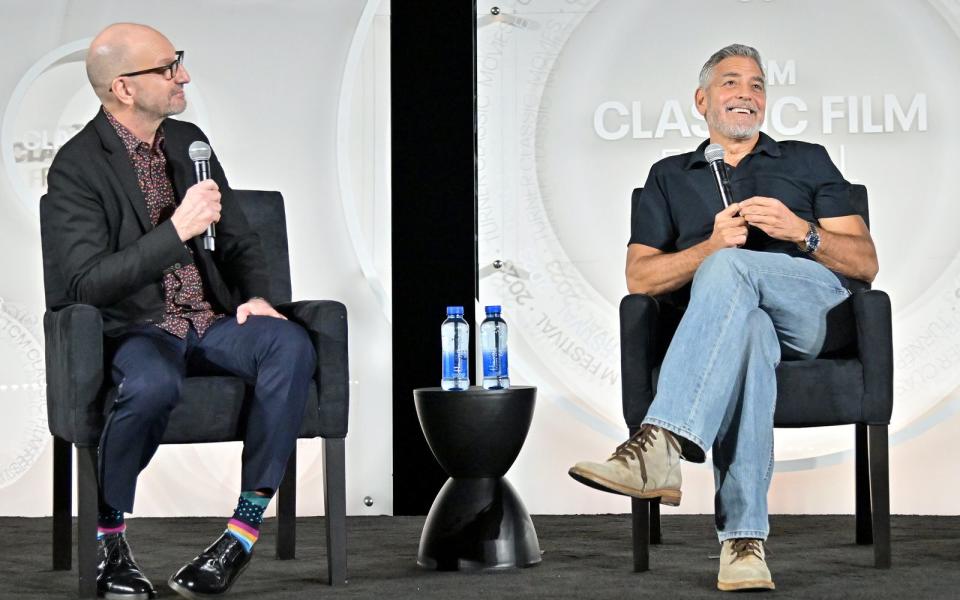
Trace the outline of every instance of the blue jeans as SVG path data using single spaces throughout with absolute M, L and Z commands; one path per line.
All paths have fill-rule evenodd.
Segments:
M 824 345 L 827 312 L 850 295 L 831 271 L 815 261 L 783 254 L 724 248 L 705 260 L 694 275 L 689 305 L 663 360 L 655 398 L 643 423 L 664 428 L 694 443 L 705 453 L 712 445 L 715 480 L 715 517 L 719 540 L 768 537 L 767 494 L 773 470 L 773 423 L 777 392 L 775 370 L 781 358 L 813 359 Z

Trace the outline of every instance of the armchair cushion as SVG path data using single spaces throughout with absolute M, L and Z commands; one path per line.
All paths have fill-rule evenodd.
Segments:
M 46 342 L 48 417 L 51 432 L 58 437 L 81 446 L 97 446 L 105 417 L 116 397 L 116 389 L 105 385 L 102 322 L 99 310 L 89 305 L 76 304 L 45 313 L 44 324 Z M 277 307 L 289 318 L 306 328 L 318 354 L 317 387 L 312 385 L 299 438 L 317 437 L 342 438 L 347 433 L 348 399 L 346 308 L 341 303 L 332 301 L 304 301 Z M 188 377 L 185 383 L 181 402 L 172 413 L 162 443 L 196 443 L 241 440 L 244 434 L 246 400 L 253 390 L 238 377 Z
M 855 291 L 849 299 L 828 315 L 828 331 L 824 349 L 818 358 L 811 360 L 783 360 L 777 368 L 778 395 L 774 422 L 776 427 L 802 427 L 860 423 L 888 424 L 892 410 L 892 341 L 890 300 L 886 293 L 876 290 Z M 620 309 L 623 412 L 627 425 L 632 429 L 640 426 L 655 395 L 660 363 L 682 313 L 670 304 L 642 294 L 631 294 L 622 299 Z
M 860 361 L 855 359 L 823 359 L 782 361 L 776 371 L 778 393 L 774 421 L 776 427 L 800 427 L 848 424 L 863 422 L 863 373 Z
M 184 384 L 181 401 L 172 412 L 161 443 L 174 444 L 240 441 L 244 439 L 248 402 L 254 388 L 246 385 L 240 378 L 227 376 L 188 377 Z M 313 438 L 321 435 L 316 387 L 311 387 L 305 409 L 304 420 L 297 437 L 304 438 Z M 103 409 L 105 418 L 117 396 L 117 388 L 113 387 L 107 394 Z

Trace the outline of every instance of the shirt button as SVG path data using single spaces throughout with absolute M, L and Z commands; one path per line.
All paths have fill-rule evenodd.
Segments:
M 177 270 L 181 269 L 182 265 L 179 263 L 175 263 L 173 267 L 176 271 Z

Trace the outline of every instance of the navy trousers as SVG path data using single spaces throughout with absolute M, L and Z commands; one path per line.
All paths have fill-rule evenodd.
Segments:
M 283 476 L 287 461 L 295 445 L 317 360 L 307 333 L 297 324 L 273 317 L 252 316 L 241 326 L 231 314 L 215 322 L 200 338 L 191 327 L 186 339 L 181 339 L 153 325 L 140 326 L 111 341 L 111 371 L 118 393 L 107 419 L 99 445 L 99 475 L 101 499 L 115 510 L 132 513 L 138 474 L 146 467 L 160 443 L 172 410 L 180 400 L 184 378 L 188 376 L 230 374 L 242 378 L 255 389 L 245 430 L 241 490 L 276 490 Z

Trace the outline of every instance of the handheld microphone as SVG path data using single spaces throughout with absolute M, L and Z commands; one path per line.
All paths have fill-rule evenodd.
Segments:
M 724 154 L 724 148 L 719 144 L 709 144 L 704 151 L 704 156 L 708 163 L 713 174 L 722 200 L 725 208 L 732 202 L 732 196 L 726 166 L 723 160 Z
M 206 143 L 201 141 L 196 141 L 190 144 L 188 152 L 190 159 L 194 162 L 196 179 L 197 183 L 209 179 L 209 163 L 212 153 L 210 146 Z M 215 225 L 212 221 L 202 237 L 204 250 L 215 251 Z

